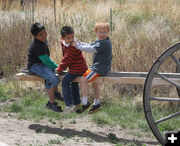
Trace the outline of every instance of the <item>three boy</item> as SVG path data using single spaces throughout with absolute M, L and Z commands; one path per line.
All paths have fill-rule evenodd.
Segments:
M 74 30 L 69 26 L 64 26 L 61 31 L 61 37 L 62 41 L 61 43 L 63 55 L 63 58 L 59 67 L 49 58 L 49 51 L 47 43 L 47 34 L 44 27 L 40 24 L 33 25 L 38 26 L 38 30 L 36 34 L 32 33 L 34 37 L 33 41 L 29 48 L 28 63 L 28 69 L 31 71 L 44 78 L 46 82 L 46 88 L 48 89 L 49 99 L 47 106 L 53 104 L 57 108 L 52 108 L 52 106 L 49 107 L 55 111 L 62 111 L 61 109 L 54 100 L 55 95 L 58 93 L 57 88 L 57 84 L 60 82 L 58 78 L 54 73 L 55 68 L 59 74 L 61 72 L 69 66 L 69 72 L 65 76 L 62 82 L 62 90 L 64 97 L 66 107 L 64 112 L 72 112 L 76 111 L 77 113 L 81 113 L 85 111 L 91 105 L 88 101 L 88 82 L 92 82 L 95 78 L 101 75 L 106 75 L 110 71 L 111 67 L 112 53 L 112 49 L 111 42 L 108 36 L 109 34 L 109 23 L 96 23 L 95 28 L 95 32 L 98 38 L 94 43 L 90 44 L 82 43 L 83 42 L 74 41 Z M 98 83 L 94 82 L 93 84 L 95 95 L 94 102 L 92 107 L 88 113 L 93 113 L 101 109 L 100 100 L 99 102 L 100 96 L 100 89 Z M 87 66 L 81 51 L 84 51 L 88 53 L 94 53 L 93 60 L 93 65 L 87 71 Z M 71 82 L 77 77 L 81 75 L 83 75 L 80 80 L 80 83 L 82 91 L 82 104 L 81 108 L 77 109 L 80 102 L 79 86 L 77 82 Z M 41 65 L 45 66 L 46 70 L 42 69 Z M 51 77 L 45 77 L 49 74 Z M 48 73 L 47 70 L 52 70 Z M 33 56 L 31 52 L 34 52 Z M 33 63 L 33 58 L 35 60 Z M 33 66 L 37 66 L 36 68 Z

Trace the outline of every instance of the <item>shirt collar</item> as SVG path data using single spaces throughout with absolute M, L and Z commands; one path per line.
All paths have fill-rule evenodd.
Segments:
M 69 45 L 71 44 L 66 44 L 66 43 L 63 39 L 63 43 L 62 41 L 63 45 L 65 45 L 67 47 L 71 46 Z
M 48 41 L 46 40 L 45 42 L 41 41 L 39 41 L 39 40 L 34 38 L 34 41 L 37 42 L 43 43 L 48 46 Z

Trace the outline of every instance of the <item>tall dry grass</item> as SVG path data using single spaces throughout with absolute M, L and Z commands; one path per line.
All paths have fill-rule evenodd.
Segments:
M 109 21 L 111 7 L 113 11 L 112 23 L 113 25 L 113 30 L 110 35 L 112 43 L 114 57 L 113 55 L 112 71 L 136 71 L 140 72 L 143 71 L 147 72 L 150 68 L 158 56 L 167 48 L 176 42 L 180 40 L 180 1 L 176 0 L 161 0 L 157 1 L 153 0 L 136 0 L 132 1 L 128 0 L 114 0 L 110 1 L 106 0 L 80 0 L 76 1 L 68 0 L 62 4 L 60 0 L 56 0 L 56 20 L 57 24 L 55 27 L 54 18 L 53 0 L 37 0 L 35 3 L 34 20 L 40 22 L 46 26 L 48 33 L 48 38 L 51 51 L 51 56 L 54 61 L 59 64 L 62 57 L 60 45 L 60 28 L 64 25 L 71 25 L 75 31 L 75 35 L 80 41 L 91 42 L 97 39 L 94 30 L 94 25 L 96 21 Z M 32 38 L 29 31 L 29 30 L 32 23 L 31 2 L 24 4 L 24 12 L 22 9 L 18 0 L 11 3 L 1 0 L 0 5 L 1 9 L 0 14 L 0 63 L 5 71 L 5 75 L 13 74 L 21 67 L 26 65 L 27 53 L 27 48 Z M 91 59 L 92 55 L 86 54 L 85 55 L 88 64 L 91 64 Z M 165 71 L 170 68 L 166 66 L 161 70 Z

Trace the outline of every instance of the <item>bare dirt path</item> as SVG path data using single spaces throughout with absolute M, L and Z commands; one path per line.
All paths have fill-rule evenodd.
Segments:
M 33 122 L 34 121 L 20 120 L 16 119 L 16 118 L 0 116 L 0 141 L 11 146 L 55 146 L 59 145 L 66 146 L 79 146 L 83 145 L 94 146 L 110 146 L 114 145 L 108 137 L 108 135 L 113 135 L 109 133 L 115 134 L 115 138 L 117 142 L 126 145 L 129 143 L 133 143 L 139 146 L 143 145 L 150 146 L 154 146 L 158 145 L 157 140 L 153 138 L 135 136 L 129 133 L 132 133 L 136 131 L 124 129 L 118 126 L 114 127 L 106 126 L 100 126 L 88 120 L 88 117 L 84 117 L 83 119 L 67 120 L 62 121 L 61 124 L 56 123 L 52 123 L 46 120 L 44 120 L 39 123 Z

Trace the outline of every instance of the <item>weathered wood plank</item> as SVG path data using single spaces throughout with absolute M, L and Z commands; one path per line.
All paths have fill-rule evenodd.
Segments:
M 94 80 L 94 82 L 109 82 L 114 83 L 131 84 L 142 84 L 142 86 L 145 82 L 146 77 L 148 73 L 146 72 L 112 72 L 108 74 L 106 75 L 108 76 L 99 77 Z M 25 73 L 19 73 L 15 75 L 15 77 L 16 79 L 22 81 L 43 81 L 43 79 L 42 78 L 35 75 L 28 75 Z M 174 81 L 178 83 L 180 83 L 180 73 L 158 73 L 170 78 L 170 80 Z M 165 81 L 158 77 L 157 79 L 155 74 L 155 78 L 153 80 L 153 85 L 170 85 L 169 83 Z M 79 77 L 74 80 L 74 81 L 78 82 L 80 77 Z

